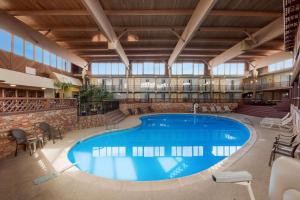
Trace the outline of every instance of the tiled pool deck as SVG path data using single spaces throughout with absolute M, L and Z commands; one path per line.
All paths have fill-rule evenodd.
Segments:
M 268 161 L 274 137 L 281 131 L 277 130 L 260 128 L 258 124 L 261 118 L 254 117 L 237 114 L 226 114 L 224 115 L 247 123 L 250 122 L 254 125 L 249 127 L 254 133 L 248 144 L 231 158 L 209 170 L 187 177 L 167 181 L 153 182 L 145 182 L 141 183 L 109 180 L 89 175 L 79 171 L 74 167 L 66 171 L 56 178 L 40 185 L 35 185 L 31 182 L 36 178 L 44 175 L 55 170 L 59 171 L 70 165 L 66 156 L 68 149 L 79 140 L 90 136 L 94 134 L 105 133 L 105 127 L 94 128 L 71 132 L 66 134 L 63 140 L 59 141 L 55 144 L 49 141 L 42 150 L 38 150 L 34 155 L 30 157 L 28 152 L 20 153 L 18 157 L 11 157 L 0 160 L 0 199 L 3 200 L 9 199 L 13 200 L 18 199 L 22 200 L 33 199 L 73 199 L 124 199 L 128 200 L 137 199 L 161 199 L 166 200 L 170 199 L 174 200 L 179 199 L 227 200 L 248 200 L 249 196 L 245 187 L 233 184 L 216 184 L 211 179 L 212 170 L 247 170 L 254 176 L 253 189 L 257 200 L 266 200 L 267 198 L 270 169 Z M 140 123 L 139 116 L 132 116 L 127 118 L 118 124 L 118 129 L 123 129 L 138 125 Z

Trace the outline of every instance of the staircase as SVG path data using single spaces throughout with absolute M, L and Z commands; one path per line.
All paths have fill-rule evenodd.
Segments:
M 284 117 L 287 113 L 288 111 L 277 110 L 276 107 L 277 106 L 269 106 L 251 105 L 239 105 L 237 112 L 238 113 L 254 116 L 261 117 L 267 117 L 280 118 Z
M 119 110 L 116 110 L 109 112 L 105 114 L 105 117 L 106 125 L 111 125 L 119 123 L 121 121 L 126 118 L 126 115 L 122 112 Z

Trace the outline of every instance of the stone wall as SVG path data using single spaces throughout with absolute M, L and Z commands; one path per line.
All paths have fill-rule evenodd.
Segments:
M 97 127 L 105 125 L 105 115 L 101 114 L 97 114 L 99 115 L 82 116 L 79 116 L 78 119 L 77 125 L 78 129 L 90 128 Z
M 7 135 L 9 134 L 9 130 L 13 128 L 21 128 L 29 134 L 37 134 L 41 132 L 35 125 L 40 122 L 45 121 L 54 126 L 60 128 L 63 132 L 76 129 L 77 119 L 77 111 L 76 107 L 71 109 L 56 110 L 37 112 L 32 113 L 16 114 L 12 115 L 0 116 L 0 158 L 8 155 L 14 152 L 15 148 L 15 142 L 8 139 Z
M 193 103 L 175 103 L 162 102 L 158 103 L 121 103 L 120 106 L 120 110 L 125 114 L 129 114 L 128 112 L 128 108 L 130 108 L 134 110 L 137 108 L 141 108 L 145 113 L 149 111 L 148 110 L 147 107 L 150 106 L 155 112 L 160 113 L 188 113 L 192 112 L 192 109 Z M 212 105 L 218 105 L 222 106 L 227 105 L 233 110 L 237 108 L 239 104 L 235 103 L 215 103 Z M 201 106 L 206 106 L 208 107 L 213 104 L 210 103 L 199 103 L 199 108 L 201 108 Z

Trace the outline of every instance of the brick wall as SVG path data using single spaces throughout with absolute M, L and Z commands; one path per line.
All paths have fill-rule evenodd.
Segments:
M 123 113 L 128 114 L 128 108 L 130 108 L 134 110 L 137 108 L 141 108 L 144 112 L 148 112 L 147 107 L 150 106 L 154 109 L 155 112 L 162 113 L 186 113 L 191 112 L 192 106 L 194 104 L 190 103 L 170 103 L 163 102 L 159 103 L 121 103 L 120 105 L 120 109 Z M 235 109 L 239 106 L 238 105 L 237 103 L 214 103 L 213 105 L 217 105 L 224 106 L 224 104 L 228 105 L 231 109 Z M 199 103 L 199 108 L 201 108 L 201 106 L 209 106 L 213 104 L 210 103 Z
M 78 123 L 77 121 L 78 127 L 78 129 L 90 128 L 95 127 L 103 126 L 105 123 L 105 115 L 101 114 L 97 115 L 85 116 L 79 116 L 78 119 Z
M 20 128 L 24 130 L 29 134 L 37 134 L 41 131 L 34 125 L 40 122 L 45 121 L 52 125 L 56 126 L 63 130 L 63 132 L 76 129 L 77 119 L 77 108 L 72 108 L 74 109 L 69 109 L 57 110 L 38 112 L 21 114 L 2 116 L 0 116 L 0 158 L 8 155 L 14 152 L 15 148 L 15 142 L 9 140 L 7 136 L 10 129 L 15 128 Z

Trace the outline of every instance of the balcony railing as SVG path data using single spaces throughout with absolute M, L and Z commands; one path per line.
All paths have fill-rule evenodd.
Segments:
M 204 99 L 196 98 L 158 98 L 140 99 L 134 99 L 126 98 L 128 99 L 123 99 L 119 101 L 122 103 L 159 103 L 163 102 L 176 103 L 238 103 L 243 102 L 243 99 L 237 98 L 239 99 L 234 98 L 216 99 L 212 99 L 208 98 Z
M 76 108 L 77 104 L 77 103 L 76 99 L 64 99 L 34 98 L 0 98 L 0 115 L 14 114 L 19 113 L 25 113 L 32 112 L 45 111 L 52 110 L 65 109 Z
M 208 85 L 181 85 L 161 86 L 155 86 L 157 85 L 150 86 L 130 85 L 126 88 L 118 85 L 108 85 L 103 87 L 110 92 L 147 92 L 195 92 L 199 93 L 206 92 L 211 92 L 211 87 L 213 92 L 233 92 L 237 91 L 241 92 L 244 88 L 240 85 L 212 85 L 214 86 Z

